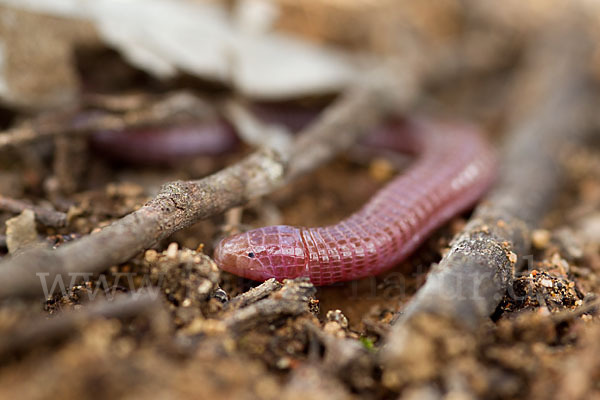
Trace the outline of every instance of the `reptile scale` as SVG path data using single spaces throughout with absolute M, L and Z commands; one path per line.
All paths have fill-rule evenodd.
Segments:
M 416 159 L 408 170 L 394 179 L 378 192 L 358 211 L 335 225 L 309 228 L 281 225 L 260 228 L 226 238 L 220 242 L 213 255 L 220 268 L 242 277 L 261 281 L 270 278 L 282 279 L 306 276 L 316 285 L 326 285 L 376 275 L 395 266 L 417 248 L 431 232 L 445 223 L 453 216 L 471 207 L 489 187 L 495 177 L 496 161 L 493 150 L 480 133 L 472 126 L 415 120 L 402 125 L 397 124 L 386 146 L 415 154 Z

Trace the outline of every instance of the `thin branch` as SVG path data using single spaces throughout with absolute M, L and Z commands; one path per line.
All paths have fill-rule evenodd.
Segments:
M 565 172 L 560 159 L 561 152 L 583 142 L 593 130 L 593 95 L 588 77 L 584 70 L 588 51 L 586 36 L 570 24 L 567 29 L 554 29 L 538 42 L 534 41 L 528 53 L 529 62 L 517 79 L 515 87 L 519 89 L 512 115 L 515 116 L 507 134 L 499 179 L 494 189 L 478 207 L 463 232 L 453 241 L 451 249 L 429 275 L 426 282 L 407 307 L 404 314 L 391 329 L 386 344 L 380 354 L 384 370 L 383 380 L 389 388 L 399 389 L 411 381 L 432 379 L 436 371 L 430 367 L 451 350 L 452 343 L 443 341 L 440 336 L 464 336 L 466 342 L 489 317 L 512 285 L 515 268 L 519 267 L 530 252 L 530 233 L 550 206 L 564 184 Z M 414 371 L 426 372 L 420 375 Z
M 281 289 L 282 284 L 273 278 L 271 278 L 259 285 L 239 295 L 232 299 L 227 305 L 227 309 L 236 309 L 245 307 L 262 299 L 266 297 L 275 291 Z
M 285 151 L 290 145 L 293 139 L 292 134 L 285 127 L 264 123 L 256 118 L 241 102 L 232 100 L 225 103 L 224 108 L 225 114 L 229 121 L 235 128 L 242 141 L 251 146 L 266 146 L 272 149 L 281 150 Z
M 515 87 L 523 89 L 518 98 L 528 103 L 519 102 L 519 116 L 513 123 L 506 138 L 501 174 L 494 189 L 476 210 L 463 232 L 453 242 L 451 249 L 429 275 L 426 282 L 406 309 L 405 313 L 392 330 L 383 356 L 390 370 L 412 361 L 418 354 L 411 350 L 420 331 L 415 328 L 428 315 L 464 328 L 475 329 L 493 312 L 511 284 L 515 268 L 521 264 L 530 250 L 530 232 L 539 222 L 564 184 L 565 172 L 560 159 L 560 153 L 582 143 L 592 131 L 592 93 L 584 69 L 588 48 L 584 35 L 571 24 L 565 29 L 559 29 L 533 43 L 529 54 L 531 58 Z
M 32 205 L 24 201 L 5 197 L 0 194 L 0 210 L 7 211 L 13 213 L 20 213 L 27 209 L 31 210 L 34 212 L 36 220 L 41 224 L 52 227 L 62 227 L 66 225 L 67 219 L 67 214 L 49 208 Z
M 316 290 L 307 278 L 298 278 L 293 280 L 284 280 L 283 285 L 279 285 L 279 289 L 273 292 L 266 298 L 264 298 L 245 307 L 235 309 L 232 314 L 224 318 L 223 322 L 226 328 L 237 334 L 241 333 L 262 323 L 271 322 L 281 317 L 293 315 L 299 315 L 310 311 L 309 304 L 311 298 L 315 296 Z
M 186 92 L 179 92 L 170 94 L 151 105 L 141 104 L 145 107 L 138 109 L 129 109 L 121 114 L 99 110 L 83 113 L 79 110 L 67 110 L 59 114 L 55 112 L 48 114 L 43 114 L 34 120 L 25 122 L 16 127 L 0 132 L 0 150 L 13 146 L 19 146 L 44 139 L 48 139 L 57 136 L 84 136 L 102 130 L 122 130 L 135 127 L 164 124 L 179 118 L 205 118 L 214 115 L 214 110 L 201 99 Z
M 159 194 L 140 209 L 115 222 L 101 231 L 62 246 L 54 251 L 43 249 L 28 251 L 0 263 L 0 297 L 38 295 L 43 294 L 43 287 L 40 283 L 41 273 L 50 286 L 58 278 L 69 283 L 69 274 L 98 272 L 110 266 L 124 262 L 180 229 L 187 227 L 198 221 L 223 212 L 231 208 L 268 193 L 294 178 L 315 168 L 349 146 L 392 111 L 398 112 L 413 99 L 415 92 L 408 87 L 406 93 L 398 97 L 397 81 L 390 81 L 380 73 L 371 80 L 352 88 L 324 113 L 318 122 L 310 127 L 296 139 L 287 151 L 260 150 L 234 165 L 201 180 L 193 181 L 177 181 L 164 185 Z M 397 88 L 389 95 L 391 87 Z

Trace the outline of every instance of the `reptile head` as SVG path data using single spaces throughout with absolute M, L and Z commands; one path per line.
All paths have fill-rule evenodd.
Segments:
M 245 278 L 262 281 L 271 278 L 281 279 L 290 278 L 306 275 L 306 251 L 303 242 L 300 229 L 294 227 L 281 225 L 255 229 L 223 239 L 215 249 L 214 258 L 217 264 L 221 269 Z

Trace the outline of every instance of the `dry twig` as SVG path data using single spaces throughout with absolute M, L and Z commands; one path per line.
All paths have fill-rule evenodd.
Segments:
M 240 333 L 261 323 L 274 321 L 274 320 L 283 316 L 298 315 L 309 311 L 309 303 L 311 298 L 315 296 L 316 290 L 307 278 L 299 278 L 292 280 L 285 280 L 280 289 L 272 293 L 268 298 L 264 298 L 243 308 L 238 308 L 229 316 L 223 320 L 225 327 L 235 333 Z
M 275 291 L 281 289 L 282 284 L 273 278 L 271 278 L 259 285 L 239 295 L 232 299 L 227 305 L 227 309 L 236 309 L 245 307 L 262 299 L 266 297 Z
M 20 213 L 25 210 L 28 209 L 33 211 L 38 222 L 44 225 L 52 227 L 62 227 L 66 225 L 67 219 L 67 214 L 48 208 L 39 206 L 35 206 L 23 201 L 6 197 L 0 196 L 0 210 L 4 210 L 13 213 Z
M 162 125 L 178 118 L 205 118 L 213 113 L 213 109 L 199 98 L 185 92 L 178 92 L 169 95 L 153 104 L 139 108 L 129 109 L 121 114 L 102 111 L 90 112 L 80 116 L 81 110 L 74 110 L 66 111 L 60 114 L 53 113 L 48 115 L 43 115 L 31 121 L 25 122 L 16 127 L 0 133 L 0 150 L 58 136 L 84 136 L 102 130 L 122 130 L 135 127 L 161 124 Z
M 519 76 L 516 87 L 529 89 L 519 95 L 529 100 L 530 104 L 519 103 L 520 114 L 507 134 L 500 177 L 494 189 L 476 210 L 474 215 L 461 234 L 453 241 L 452 248 L 430 274 L 424 286 L 420 289 L 402 317 L 391 332 L 384 356 L 390 369 L 415 361 L 412 357 L 420 357 L 414 350 L 419 331 L 411 328 L 412 322 L 419 324 L 422 316 L 433 314 L 453 324 L 474 329 L 493 312 L 511 284 L 515 267 L 521 263 L 530 250 L 530 232 L 548 209 L 563 184 L 564 172 L 560 158 L 561 152 L 581 143 L 592 130 L 591 94 L 584 69 L 588 48 L 579 30 L 569 24 L 568 29 L 558 29 L 538 42 L 534 41 L 529 60 L 523 75 Z
M 237 101 L 230 101 L 225 103 L 224 110 L 226 115 L 230 123 L 235 127 L 239 137 L 248 145 L 257 146 L 266 146 L 273 149 L 284 149 L 289 146 L 293 139 L 292 134 L 284 127 L 266 124 L 262 122 L 257 118 L 241 103 Z

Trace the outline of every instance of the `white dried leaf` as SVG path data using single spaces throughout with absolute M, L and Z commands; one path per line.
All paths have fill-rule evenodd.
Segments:
M 273 2 L 266 0 L 241 0 L 236 3 L 234 11 L 234 16 L 235 24 L 241 31 L 255 33 L 264 33 L 270 31 L 279 14 L 279 8 Z
M 127 60 L 137 67 L 161 78 L 171 77 L 181 71 L 208 80 L 226 83 L 249 97 L 274 100 L 307 95 L 334 92 L 343 88 L 353 78 L 354 72 L 347 60 L 334 51 L 281 33 L 267 32 L 256 14 L 260 9 L 255 2 L 248 2 L 249 10 L 237 10 L 238 21 L 248 21 L 248 14 L 253 14 L 254 23 L 261 29 L 248 29 L 248 23 L 238 24 L 218 4 L 175 0 L 1 0 L 0 2 L 22 8 L 63 16 L 88 19 L 95 24 L 103 40 L 122 53 Z M 263 6 L 263 12 L 268 12 L 265 21 L 273 18 L 274 10 Z
M 352 73 L 346 61 L 335 57 L 327 50 L 282 34 L 256 35 L 240 37 L 236 44 L 236 58 L 233 70 L 234 85 L 241 92 L 251 97 L 275 99 L 289 95 L 302 96 L 327 92 L 334 92 L 344 87 L 352 77 Z
M 121 0 L 117 2 L 104 0 L 95 2 L 90 8 L 101 35 L 108 43 L 121 51 L 130 62 L 143 69 L 160 77 L 172 76 L 179 70 L 211 80 L 226 81 L 228 76 L 228 49 L 233 38 L 231 30 L 227 23 L 227 17 L 223 9 L 213 6 L 197 6 L 184 1 L 144 0 Z

